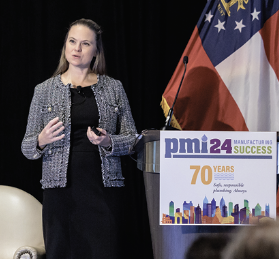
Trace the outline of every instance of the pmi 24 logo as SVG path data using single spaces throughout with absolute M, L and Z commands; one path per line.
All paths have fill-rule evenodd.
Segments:
M 206 157 L 211 158 L 219 157 L 223 155 L 227 157 L 236 157 L 240 158 L 245 155 L 245 157 L 254 156 L 264 156 L 272 154 L 272 140 L 249 139 L 249 140 L 234 139 L 228 138 L 224 140 L 217 138 L 208 139 L 207 135 L 203 135 L 201 139 L 195 138 L 165 138 L 165 158 L 176 158 L 199 157 Z

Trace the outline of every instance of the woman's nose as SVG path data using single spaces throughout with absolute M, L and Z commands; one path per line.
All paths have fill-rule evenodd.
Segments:
M 76 44 L 75 46 L 75 50 L 79 52 L 80 50 L 81 52 L 81 45 L 80 44 Z

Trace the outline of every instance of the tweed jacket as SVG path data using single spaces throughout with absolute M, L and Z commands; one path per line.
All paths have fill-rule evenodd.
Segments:
M 48 188 L 65 187 L 67 183 L 67 172 L 70 148 L 71 124 L 71 101 L 70 84 L 64 85 L 59 75 L 49 79 L 35 87 L 33 99 L 31 103 L 25 135 L 21 145 L 22 153 L 29 159 L 37 159 L 42 157 L 43 164 L 41 184 L 43 189 Z M 114 79 L 105 75 L 98 75 L 98 82 L 91 86 L 94 93 L 99 113 L 99 127 L 106 130 L 111 137 L 112 147 L 109 151 L 103 147 L 99 146 L 99 151 L 101 160 L 102 176 L 104 187 L 119 187 L 124 186 L 124 179 L 122 175 L 120 156 L 128 154 L 130 146 L 134 143 L 137 133 L 126 94 L 120 81 Z M 37 147 L 38 136 L 52 118 L 59 117 L 65 128 L 61 133 L 66 135 L 63 139 L 47 145 L 42 151 Z

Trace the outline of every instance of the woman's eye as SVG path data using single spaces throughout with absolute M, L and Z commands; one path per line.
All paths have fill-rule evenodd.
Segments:
M 74 43 L 75 41 L 71 39 L 69 41 L 70 43 Z
M 83 44 L 87 46 L 89 46 L 89 43 L 85 42 Z

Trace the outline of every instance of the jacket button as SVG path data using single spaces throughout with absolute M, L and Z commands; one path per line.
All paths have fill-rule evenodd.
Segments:
M 49 155 L 52 154 L 52 150 L 49 150 L 48 153 Z
M 52 110 L 51 106 L 49 107 L 48 108 L 48 112 L 51 112 Z
M 34 159 L 38 157 L 38 154 L 34 154 L 33 157 Z
M 116 107 L 115 110 L 116 113 L 118 111 L 118 107 Z

